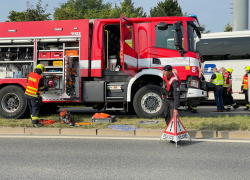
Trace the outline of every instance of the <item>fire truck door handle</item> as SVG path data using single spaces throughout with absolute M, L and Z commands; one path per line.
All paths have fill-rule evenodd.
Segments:
M 157 64 L 161 65 L 161 63 L 160 59 L 156 58 L 153 58 L 153 64 Z

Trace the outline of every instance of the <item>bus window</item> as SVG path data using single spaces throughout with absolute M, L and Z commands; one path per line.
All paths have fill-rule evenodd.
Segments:
M 224 54 L 224 59 L 227 60 L 247 59 L 249 59 L 250 57 L 250 37 L 237 37 L 235 38 L 228 38 L 223 40 L 223 49 L 225 56 Z
M 223 60 L 223 46 L 222 48 L 223 43 L 223 39 L 215 38 L 217 39 L 200 39 L 200 41 L 198 41 L 196 45 L 196 49 L 200 52 L 203 57 L 205 61 L 212 60 Z

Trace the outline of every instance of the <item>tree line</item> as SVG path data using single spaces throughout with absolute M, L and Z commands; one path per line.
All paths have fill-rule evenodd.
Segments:
M 144 11 L 142 7 L 135 7 L 132 0 L 123 0 L 123 2 L 120 2 L 120 5 L 115 4 L 113 7 L 111 3 L 103 3 L 103 0 L 69 0 L 65 3 L 59 3 L 59 6 L 54 8 L 53 20 L 58 20 L 81 19 L 104 19 L 119 18 L 121 13 L 130 18 L 141 17 L 147 17 L 147 15 Z M 42 0 L 38 0 L 37 5 L 32 5 L 28 0 L 26 5 L 27 7 L 26 11 L 20 12 L 14 11 L 10 11 L 7 22 L 30 21 L 36 21 L 51 20 L 50 16 L 53 15 L 49 13 L 45 13 L 48 6 L 46 3 L 45 6 L 42 6 Z M 166 0 L 158 3 L 155 7 L 151 8 L 149 17 L 172 16 L 183 16 L 182 10 L 180 6 L 176 0 Z
M 150 8 L 150 14 L 148 15 L 144 12 L 143 7 L 135 7 L 132 0 L 123 0 L 118 6 L 117 4 L 113 5 L 112 3 L 103 3 L 103 0 L 69 0 L 65 3 L 59 3 L 59 6 L 54 8 L 53 20 L 57 20 L 84 19 L 104 19 L 119 18 L 121 13 L 130 18 L 141 17 L 153 17 L 176 16 L 185 16 L 189 13 L 181 11 L 182 9 L 176 0 L 165 0 L 160 2 L 154 7 Z M 26 4 L 27 9 L 22 12 L 13 11 L 13 10 L 9 12 L 8 20 L 6 22 L 34 21 L 52 20 L 50 17 L 52 14 L 45 12 L 49 4 L 42 5 L 42 0 L 38 0 L 37 4 L 33 5 L 28 0 Z M 228 23 L 224 31 L 232 31 L 232 29 L 228 28 Z M 202 25 L 205 29 L 204 33 L 208 33 L 211 31 L 206 30 L 206 26 Z

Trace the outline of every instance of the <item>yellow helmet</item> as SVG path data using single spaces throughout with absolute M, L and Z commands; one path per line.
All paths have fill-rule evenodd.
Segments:
M 233 71 L 233 69 L 229 68 L 225 70 L 227 70 L 228 73 L 229 71 L 230 75 Z
M 40 69 L 42 72 L 42 74 L 45 70 L 45 66 L 42 64 L 38 64 L 35 69 Z
M 250 66 L 247 66 L 246 65 L 245 70 L 250 71 Z

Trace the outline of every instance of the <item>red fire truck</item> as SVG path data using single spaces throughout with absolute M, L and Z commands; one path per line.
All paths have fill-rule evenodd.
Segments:
M 173 71 L 178 74 L 181 79 L 181 104 L 196 105 L 201 101 L 207 98 L 207 92 L 201 89 L 199 77 L 202 64 L 201 58 L 195 49 L 195 37 L 200 35 L 201 28 L 196 17 L 170 17 L 136 18 L 129 19 L 122 15 L 119 19 L 105 19 L 91 20 L 85 19 L 75 20 L 21 22 L 0 22 L 0 115 L 5 118 L 22 118 L 27 110 L 27 102 L 23 96 L 28 75 L 38 63 L 43 63 L 47 70 L 43 73 L 48 90 L 41 93 L 44 105 L 40 107 L 50 111 L 56 110 L 57 106 L 83 105 L 97 109 L 135 111 L 141 118 L 152 118 L 162 116 L 164 109 L 164 101 L 161 97 L 162 83 L 162 67 L 169 64 L 173 66 Z

